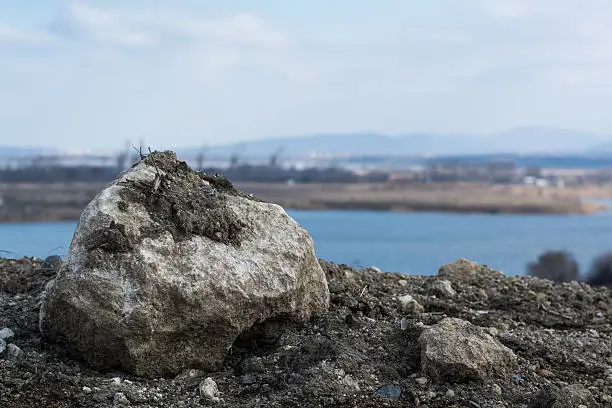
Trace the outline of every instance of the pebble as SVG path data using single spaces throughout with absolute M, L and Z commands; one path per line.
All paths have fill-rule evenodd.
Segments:
M 87 394 L 91 393 L 92 391 L 92 389 L 90 387 L 84 386 L 82 387 L 82 391 L 86 393 Z
M 254 375 L 249 373 L 243 376 L 241 381 L 243 385 L 251 385 L 256 383 L 256 379 Z
M 205 380 L 200 383 L 199 388 L 200 396 L 205 399 L 214 402 L 219 402 L 220 400 L 219 396 L 220 394 L 216 383 L 211 377 L 207 377 Z
M 0 339 L 0 354 L 1 354 L 5 351 L 6 347 L 6 342 L 2 339 Z
M 131 404 L 127 397 L 123 393 L 119 392 L 116 392 L 114 396 L 113 401 L 113 405 L 116 406 L 131 406 Z
M 15 358 L 19 358 L 23 357 L 25 353 L 19 347 L 14 344 L 11 343 L 6 346 L 7 353 L 8 357 Z
M 388 384 L 376 390 L 375 395 L 377 396 L 390 399 L 396 401 L 400 399 L 402 393 L 402 389 L 399 387 L 392 384 Z
M 415 382 L 420 385 L 423 386 L 427 385 L 429 381 L 426 377 L 420 377 L 415 379 Z
M 451 399 L 454 398 L 455 394 L 454 390 L 450 389 L 448 389 L 445 394 L 447 398 Z
M 402 311 L 409 313 L 416 313 L 416 314 L 424 312 L 424 307 L 415 300 L 411 295 L 407 294 L 398 298 Z
M 536 372 L 541 376 L 545 378 L 550 378 L 554 377 L 554 373 L 546 369 L 541 369 Z
M 110 381 L 112 385 L 121 385 L 121 378 L 117 377 L 115 377 L 110 380 Z
M 500 396 L 502 395 L 502 391 L 501 387 L 497 384 L 493 384 L 492 387 L 492 392 L 496 395 Z
M 14 337 L 15 333 L 9 328 L 2 328 L 4 329 L 0 330 L 0 339 L 5 340 L 10 339 L 8 338 Z

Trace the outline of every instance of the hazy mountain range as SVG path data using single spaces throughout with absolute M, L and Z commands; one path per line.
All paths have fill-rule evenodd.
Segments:
M 589 154 L 605 152 L 612 152 L 612 136 L 608 137 L 593 133 L 537 127 L 517 129 L 495 135 L 481 136 L 458 134 L 443 135 L 431 133 L 413 133 L 400 136 L 392 136 L 376 133 L 338 134 L 323 134 L 310 136 L 263 139 L 210 147 L 206 148 L 206 155 L 226 157 L 235 154 L 248 157 L 266 157 L 282 148 L 282 156 L 301 156 L 314 153 L 338 155 L 348 154 L 359 155 L 396 155 L 401 156 L 424 155 L 452 155 L 505 153 L 528 154 Z M 180 149 L 181 153 L 192 154 L 200 149 Z
M 497 134 L 489 135 L 414 133 L 398 136 L 393 136 L 377 133 L 331 134 L 262 139 L 222 145 L 209 146 L 205 148 L 205 155 L 209 157 L 229 157 L 235 154 L 241 157 L 268 157 L 282 148 L 281 157 L 293 157 L 309 155 L 314 153 L 330 155 L 386 155 L 407 156 L 440 155 L 491 154 L 499 153 L 522 154 L 561 154 L 608 155 L 612 154 L 612 135 L 608 136 L 588 132 L 540 127 L 524 127 Z M 62 149 L 35 147 L 6 147 L 0 145 L 0 156 L 11 157 L 30 157 L 43 153 L 52 153 Z M 203 149 L 194 147 L 176 149 L 180 155 L 196 155 Z

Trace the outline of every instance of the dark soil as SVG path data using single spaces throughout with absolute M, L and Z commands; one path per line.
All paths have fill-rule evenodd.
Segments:
M 157 172 L 155 180 L 151 182 L 132 180 L 122 183 L 127 187 L 122 190 L 122 200 L 119 204 L 119 209 L 124 212 L 133 202 L 144 205 L 157 228 L 142 232 L 141 238 L 147 237 L 156 238 L 161 232 L 169 231 L 177 242 L 193 235 L 201 235 L 222 243 L 239 246 L 242 232 L 247 226 L 236 217 L 226 203 L 227 195 L 244 195 L 235 189 L 230 181 L 220 176 L 210 176 L 193 171 L 184 161 L 177 160 L 174 152 L 154 152 L 143 158 L 144 163 L 155 168 Z M 114 243 L 109 243 L 108 248 L 115 248 Z M 105 230 L 106 236 L 114 235 Z
M 329 282 L 331 297 L 330 310 L 303 326 L 281 326 L 277 321 L 256 329 L 235 343 L 221 371 L 206 373 L 191 370 L 174 378 L 149 380 L 118 372 L 101 373 L 67 357 L 62 349 L 41 339 L 38 332 L 38 293 L 51 274 L 42 261 L 30 259 L 12 260 L 0 259 L 0 328 L 9 327 L 17 334 L 10 340 L 26 352 L 22 358 L 0 356 L 0 407 L 104 407 L 121 406 L 122 401 L 138 407 L 196 407 L 213 405 L 199 396 L 198 385 L 204 377 L 213 377 L 222 395 L 218 407 L 482 407 L 551 407 L 569 385 L 587 388 L 590 399 L 585 406 L 612 407 L 612 290 L 577 283 L 561 284 L 529 277 L 508 277 L 484 267 L 465 262 L 446 267 L 440 274 L 452 282 L 457 294 L 449 298 L 436 296 L 430 286 L 435 277 L 411 276 L 378 272 L 370 269 L 358 270 L 321 261 Z M 510 375 L 481 382 L 434 384 L 420 374 L 420 351 L 417 339 L 425 326 L 434 324 L 446 316 L 458 317 L 485 328 L 518 355 L 518 365 Z M 401 313 L 396 297 L 411 293 L 424 307 L 425 313 L 409 316 Z M 399 329 L 402 317 L 407 319 L 407 330 Z

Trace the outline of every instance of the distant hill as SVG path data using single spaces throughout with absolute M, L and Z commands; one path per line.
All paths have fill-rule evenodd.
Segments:
M 452 155 L 506 153 L 532 154 L 541 153 L 581 153 L 589 151 L 592 147 L 609 141 L 612 152 L 612 137 L 605 137 L 594 133 L 539 127 L 525 127 L 494 135 L 476 135 L 454 134 L 445 135 L 422 133 L 416 133 L 399 136 L 391 136 L 375 133 L 337 134 L 324 134 L 308 136 L 264 139 L 207 148 L 207 155 L 226 157 L 236 154 L 248 157 L 267 157 L 279 149 L 283 149 L 283 156 L 302 156 L 314 153 L 336 155 L 350 154 L 355 155 L 394 155 L 401 156 L 424 155 Z M 192 154 L 200 149 L 181 149 L 180 153 Z

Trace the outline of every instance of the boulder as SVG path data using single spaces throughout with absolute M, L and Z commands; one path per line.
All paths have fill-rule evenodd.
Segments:
M 421 350 L 422 372 L 437 382 L 445 382 L 458 383 L 473 380 L 483 380 L 490 377 L 506 375 L 516 360 L 516 355 L 509 349 L 480 328 L 466 321 L 456 318 L 446 318 L 437 324 L 424 330 L 419 339 Z
M 127 170 L 95 197 L 82 214 L 67 255 L 56 276 L 45 288 L 40 314 L 40 330 L 47 339 L 63 343 L 72 353 L 99 369 L 120 368 L 142 376 L 154 377 L 178 374 L 186 368 L 215 369 L 222 363 L 227 351 L 239 335 L 262 322 L 307 321 L 312 315 L 326 310 L 329 303 L 329 293 L 325 276 L 317 260 L 311 238 L 280 206 L 258 201 L 236 190 L 227 179 L 194 172 L 171 152 L 151 154 Z

